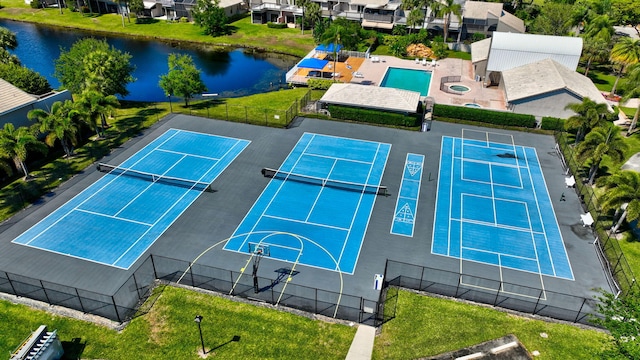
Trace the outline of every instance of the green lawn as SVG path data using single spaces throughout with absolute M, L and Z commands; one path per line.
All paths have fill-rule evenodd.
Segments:
M 65 348 L 66 353 L 76 351 L 74 358 L 122 360 L 137 359 L 200 359 L 201 344 L 197 327 L 194 321 L 196 315 L 203 315 L 201 326 L 206 349 L 209 353 L 209 358 L 222 359 L 344 359 L 355 333 L 354 327 L 320 321 L 254 305 L 235 302 L 220 297 L 172 287 L 166 287 L 148 313 L 134 319 L 120 332 L 82 321 L 58 316 L 5 301 L 0 302 L 0 358 L 8 360 L 7 354 L 14 350 L 28 334 L 42 324 L 47 324 L 50 330 L 57 329 L 62 342 L 68 346 L 76 342 L 75 346 Z
M 537 350 L 541 354 L 535 359 L 594 359 L 602 349 L 607 338 L 604 333 L 594 330 L 584 330 L 571 325 L 545 322 L 516 316 L 489 308 L 467 304 L 460 302 L 418 295 L 408 291 L 400 290 L 398 294 L 397 317 L 382 326 L 381 334 L 376 338 L 373 359 L 411 359 L 430 356 L 466 347 L 510 334 L 516 335 L 529 352 Z M 544 332 L 549 335 L 547 339 L 539 335 Z
M 96 31 L 102 31 L 131 36 L 136 36 L 153 39 L 173 40 L 202 43 L 220 46 L 250 47 L 303 57 L 315 46 L 310 32 L 306 32 L 304 36 L 297 29 L 271 29 L 265 25 L 251 24 L 249 16 L 230 24 L 233 34 L 227 36 L 215 37 L 204 35 L 201 28 L 189 23 L 169 22 L 162 20 L 155 20 L 146 24 L 136 24 L 134 19 L 129 22 L 125 20 L 124 27 L 121 16 L 117 14 L 89 15 L 64 9 L 61 15 L 58 9 L 32 9 L 21 0 L 1 0 L 4 8 L 0 9 L 0 18 L 12 19 L 16 20 Z

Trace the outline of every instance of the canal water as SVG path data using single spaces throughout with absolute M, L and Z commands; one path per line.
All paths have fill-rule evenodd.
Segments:
M 192 57 L 208 89 L 208 93 L 216 93 L 223 97 L 238 97 L 275 90 L 284 80 L 286 72 L 297 60 L 293 57 L 275 54 L 255 52 L 249 49 L 237 49 L 230 51 L 223 51 L 185 45 L 178 45 L 157 41 L 149 41 L 123 37 L 117 37 L 71 29 L 62 29 L 0 19 L 0 26 L 7 28 L 17 34 L 18 46 L 12 53 L 18 56 L 23 65 L 36 71 L 48 79 L 53 88 L 57 88 L 61 85 L 54 76 L 55 60 L 60 56 L 61 48 L 67 50 L 78 40 L 87 37 L 103 39 L 116 48 L 131 55 L 131 63 L 137 67 L 133 75 L 137 80 L 128 86 L 130 94 L 124 99 L 138 101 L 167 101 L 166 96 L 158 84 L 160 76 L 168 72 L 168 55 L 172 53 L 187 54 Z

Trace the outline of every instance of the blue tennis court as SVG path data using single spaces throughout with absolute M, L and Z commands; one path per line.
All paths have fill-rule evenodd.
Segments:
M 248 145 L 249 141 L 180 130 L 170 129 L 117 167 L 113 168 L 100 179 L 18 237 L 12 242 L 124 269 L 128 269 L 154 242 L 200 195 Z
M 309 133 L 305 133 L 282 164 L 224 248 L 227 250 L 248 253 L 252 243 L 270 247 L 270 257 L 284 261 L 353 274 L 386 164 L 391 145 L 383 143 Z
M 486 138 L 465 138 L 443 137 L 441 147 L 441 156 L 432 247 L 432 253 L 529 272 L 573 280 L 574 278 L 535 148 L 514 145 L 513 140 L 500 142 L 492 141 L 492 133 L 486 133 Z M 509 135 L 493 134 L 502 140 L 510 139 Z

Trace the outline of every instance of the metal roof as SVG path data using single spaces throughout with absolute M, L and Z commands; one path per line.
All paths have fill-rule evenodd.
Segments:
M 326 92 L 320 100 L 320 102 L 324 103 L 384 110 L 407 113 L 416 113 L 420 99 L 420 93 L 412 91 L 391 88 L 353 84 L 333 84 Z
M 574 71 L 577 69 L 578 63 L 582 50 L 583 38 L 575 37 L 552 36 L 546 35 L 494 32 L 492 38 L 487 67 L 487 71 L 502 71 L 550 58 Z
M 13 110 L 33 103 L 37 100 L 36 96 L 29 94 L 16 87 L 10 83 L 4 80 L 0 79 L 0 115 L 2 115 Z
M 589 98 L 598 103 L 608 103 L 589 78 L 574 71 L 551 59 L 545 59 L 534 63 L 525 65 L 502 72 L 502 80 L 507 102 L 525 99 L 530 97 L 564 89 L 573 93 L 582 98 Z

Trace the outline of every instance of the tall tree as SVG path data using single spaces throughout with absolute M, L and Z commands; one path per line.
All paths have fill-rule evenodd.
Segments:
M 420 9 L 416 8 L 414 8 L 414 9 L 410 11 L 406 19 L 407 25 L 409 29 L 409 34 L 411 34 L 413 28 L 419 27 L 421 28 L 423 24 L 423 13 Z
M 224 9 L 219 6 L 219 0 L 197 0 L 196 5 L 192 10 L 192 16 L 193 14 L 195 24 L 204 29 L 205 35 L 220 36 L 227 33 L 227 25 L 228 19 L 224 10 Z
M 576 114 L 568 118 L 565 123 L 566 130 L 572 131 L 576 131 L 576 143 L 582 141 L 584 135 L 592 129 L 596 127 L 605 125 L 607 116 L 609 113 L 607 105 L 603 103 L 597 103 L 589 98 L 584 98 L 581 103 L 573 103 L 569 104 L 564 108 L 574 111 Z
M 322 12 L 319 3 L 311 1 L 306 7 L 306 16 L 312 28 L 315 29 L 316 25 L 322 20 Z
M 81 113 L 85 115 L 83 118 L 88 125 L 93 128 L 99 138 L 104 136 L 104 129 L 108 127 L 106 119 L 107 115 L 116 107 L 119 106 L 119 102 L 115 96 L 111 95 L 106 96 L 98 91 L 91 89 L 87 89 L 78 97 L 77 106 Z
M 437 15 L 443 17 L 444 21 L 444 42 L 447 42 L 448 33 L 451 20 L 451 15 L 455 15 L 459 22 L 461 21 L 462 10 L 462 6 L 454 0 L 444 0 L 439 3 Z
M 333 45 L 333 68 L 335 71 L 338 55 L 338 50 L 341 45 L 342 47 L 342 39 L 348 34 L 347 29 L 343 24 L 338 21 L 334 21 L 329 28 L 323 35 L 321 41 L 323 45 Z
M 407 26 L 409 30 L 409 35 L 411 32 L 413 27 L 416 23 L 416 22 L 415 18 L 412 18 L 411 12 L 416 9 L 417 9 L 419 5 L 419 1 L 417 0 L 402 0 L 400 6 L 400 8 L 405 11 L 404 12 L 406 16 L 406 20 Z M 415 17 L 415 13 L 413 16 Z
M 144 4 L 143 0 L 130 0 L 128 4 L 129 9 L 136 17 L 136 22 L 138 22 L 139 17 L 143 14 L 144 8 Z
M 310 0 L 296 0 L 295 2 L 296 6 L 302 10 L 302 14 L 300 26 L 301 28 L 301 34 L 304 35 L 305 23 L 305 16 L 306 10 L 308 6 L 311 2 Z
M 584 164 L 589 164 L 588 183 L 593 185 L 603 159 L 606 155 L 615 162 L 620 162 L 624 156 L 624 151 L 629 147 L 619 133 L 619 128 L 610 123 L 605 126 L 597 127 L 593 129 L 585 136 L 585 140 L 578 145 L 576 153 L 579 161 Z
M 584 39 L 582 55 L 583 58 L 586 62 L 585 71 L 584 75 L 587 76 L 593 61 L 600 62 L 604 62 L 608 59 L 610 52 L 610 42 L 605 40 L 599 37 L 585 37 Z
M 8 29 L 0 26 L 0 64 L 20 64 L 18 57 L 10 53 L 8 50 L 12 50 L 16 48 L 18 44 L 17 39 L 15 34 Z
M 45 154 L 48 150 L 46 145 L 38 140 L 34 133 L 27 127 L 20 127 L 16 129 L 12 123 L 6 123 L 2 129 L 0 129 L 0 159 L 12 159 L 17 169 L 25 175 L 25 178 L 30 178 L 29 173 L 25 162 L 30 151 L 36 151 Z
M 28 116 L 29 120 L 36 120 L 40 132 L 46 134 L 45 142 L 49 147 L 53 147 L 56 141 L 60 142 L 67 157 L 74 156 L 74 151 L 73 147 L 77 145 L 77 136 L 82 117 L 81 113 L 70 99 L 63 102 L 59 101 L 53 103 L 50 112 L 40 109 L 36 109 L 29 111 Z
M 610 55 L 610 60 L 620 66 L 614 85 L 611 92 L 614 95 L 620 78 L 626 71 L 629 66 L 640 63 L 640 39 L 636 39 L 629 37 L 623 37 L 612 48 Z
M 18 45 L 17 39 L 15 33 L 4 27 L 0 27 L 0 48 L 8 50 L 14 50 Z
M 130 63 L 131 55 L 108 45 L 107 40 L 99 40 L 92 38 L 85 38 L 75 42 L 68 51 L 62 50 L 60 57 L 55 61 L 55 76 L 65 88 L 74 94 L 79 94 L 89 87 L 94 86 L 104 95 L 119 95 L 124 96 L 128 95 L 127 84 L 136 80 L 132 75 L 136 67 Z
M 640 63 L 632 66 L 628 69 L 627 76 L 621 87 L 622 87 L 624 91 L 624 95 L 622 98 L 622 102 L 626 102 L 632 98 L 640 98 Z M 626 136 L 630 135 L 636 127 L 638 119 L 640 115 L 640 101 L 639 101 L 631 123 L 627 131 Z
M 637 0 L 613 0 L 612 3 L 612 15 L 615 23 L 619 25 L 629 26 L 636 31 L 639 38 L 640 36 L 640 6 L 638 6 Z
M 168 58 L 168 62 L 169 72 L 161 77 L 159 85 L 164 91 L 167 96 L 179 96 L 183 98 L 185 102 L 185 106 L 189 106 L 189 100 L 195 95 L 208 91 L 200 76 L 200 70 L 196 68 L 192 58 L 188 55 L 170 54 Z
M 551 2 L 545 2 L 541 8 L 540 15 L 536 18 L 532 24 L 532 29 L 534 33 L 549 35 L 563 36 L 567 36 L 572 26 L 572 19 L 568 15 L 571 11 L 571 5 Z
M 600 198 L 600 205 L 603 211 L 615 211 L 617 214 L 621 208 L 623 211 L 615 224 L 611 229 L 611 234 L 615 234 L 624 221 L 631 222 L 640 220 L 640 173 L 629 170 L 623 170 L 610 176 L 604 177 L 597 183 L 604 186 L 605 191 Z

